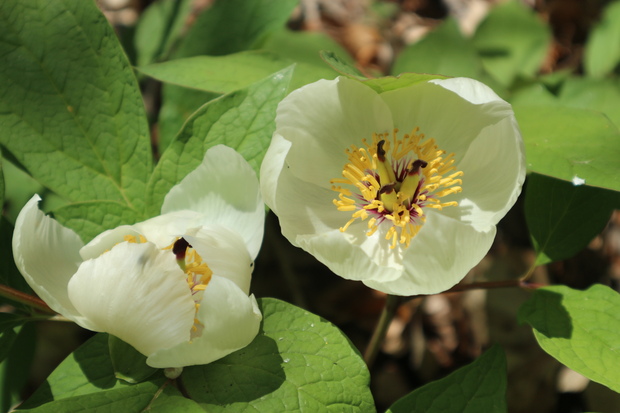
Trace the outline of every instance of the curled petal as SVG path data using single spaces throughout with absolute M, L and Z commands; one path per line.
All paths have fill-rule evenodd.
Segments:
M 39 210 L 38 203 L 41 199 L 38 195 L 34 195 L 21 210 L 16 221 L 12 244 L 14 259 L 17 267 L 33 290 L 55 311 L 74 321 L 83 320 L 79 312 L 73 305 L 69 299 L 67 288 L 69 281 L 82 261 L 78 251 L 84 244 L 75 232 L 63 226 Z
M 193 171 L 186 176 L 181 182 L 172 188 L 166 196 L 162 208 L 162 214 L 166 214 L 174 211 L 189 210 L 203 214 L 201 225 L 216 224 L 228 227 L 242 235 L 253 258 L 258 254 L 262 240 L 264 228 L 264 208 L 257 178 L 255 173 L 243 157 L 231 148 L 221 145 L 217 145 L 206 152 L 203 162 Z
M 180 344 L 173 348 L 160 350 L 147 359 L 147 364 L 153 367 L 163 368 L 170 367 L 180 367 L 210 363 L 244 347 L 251 343 L 258 333 L 262 316 L 253 296 L 248 297 L 233 281 L 214 275 L 204 293 L 198 314 L 198 319 L 204 326 L 201 336 Z
M 194 322 L 195 306 L 185 275 L 177 264 L 173 254 L 169 251 L 161 251 L 152 243 L 137 244 L 124 242 L 116 246 L 96 259 L 85 261 L 69 283 L 69 296 L 74 305 L 89 321 L 87 328 L 95 331 L 106 332 L 116 336 L 131 345 L 144 355 L 149 355 L 159 350 L 173 347 L 181 342 L 190 340 L 190 332 Z
M 241 236 L 225 227 L 217 226 L 213 226 L 199 229 L 194 235 L 183 236 L 202 258 L 215 275 L 226 278 L 234 282 L 246 295 L 249 293 L 253 263 L 244 241 Z

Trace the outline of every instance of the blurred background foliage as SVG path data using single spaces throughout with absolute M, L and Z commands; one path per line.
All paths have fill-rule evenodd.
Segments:
M 514 105 L 524 134 L 549 135 L 562 143 L 564 131 L 546 130 L 540 123 L 546 107 L 561 108 L 551 125 L 582 115 L 583 130 L 566 132 L 566 141 L 579 151 L 579 141 L 593 139 L 587 132 L 612 125 L 615 132 L 598 136 L 601 154 L 605 154 L 605 139 L 617 141 L 620 124 L 620 1 L 596 0 L 237 0 L 97 0 L 98 5 L 115 28 L 140 81 L 150 122 L 153 147 L 156 159 L 171 142 L 189 116 L 207 102 L 242 88 L 296 63 L 290 90 L 322 78 L 332 79 L 339 74 L 318 55 L 321 50 L 329 50 L 367 77 L 417 72 L 469 77 L 481 80 Z M 401 307 L 373 370 L 372 391 L 380 411 L 416 387 L 442 377 L 477 358 L 491 343 L 500 343 L 508 355 L 508 404 L 511 412 L 620 411 L 620 395 L 571 372 L 541 350 L 528 327 L 517 325 L 516 311 L 530 294 L 514 288 L 443 294 L 412 301 Z M 534 271 L 533 281 L 540 284 L 559 283 L 581 289 L 599 281 L 618 289 L 620 277 L 620 218 L 617 193 L 584 186 L 571 207 L 556 210 L 565 217 L 564 230 L 551 235 L 537 211 L 559 207 L 549 196 L 549 188 L 557 188 L 556 197 L 572 196 L 571 172 L 559 170 L 549 149 L 543 145 L 528 148 L 528 165 L 535 173 L 528 178 L 526 194 L 500 224 L 494 249 L 466 278 L 464 282 L 512 280 L 526 272 L 534 263 L 545 264 Z M 264 243 L 254 272 L 253 291 L 259 297 L 277 297 L 312 311 L 337 324 L 360 349 L 365 347 L 386 298 L 382 294 L 332 275 L 323 266 L 281 237 L 276 217 L 269 215 Z M 70 324 L 43 322 L 26 325 L 7 339 L 22 340 L 2 364 L 1 401 L 3 409 L 31 392 L 59 361 L 83 341 L 87 333 Z M 22 205 L 36 192 L 43 195 L 45 210 L 53 210 L 66 202 L 25 174 L 13 158 L 2 162 L 4 203 L 2 222 L 3 262 L 11 262 L 9 231 Z M 620 177 L 601 170 L 597 187 L 620 190 Z M 586 241 L 571 250 L 563 247 L 560 241 L 575 237 Z M 268 15 L 257 16 L 258 4 L 272 4 Z M 1 268 L 3 280 L 16 279 L 5 274 L 15 268 Z M 611 151 L 605 155 L 613 162 L 620 154 Z M 35 333 L 38 337 L 36 349 L 32 344 Z M 25 285 L 13 286 L 26 292 Z

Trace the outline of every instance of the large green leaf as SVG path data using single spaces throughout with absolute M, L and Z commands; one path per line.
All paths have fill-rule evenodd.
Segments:
M 147 357 L 140 353 L 133 347 L 111 334 L 108 340 L 109 353 L 116 377 L 131 383 L 138 383 L 144 381 L 155 373 L 158 369 L 148 366 L 146 362 Z
M 244 88 L 292 64 L 290 60 L 281 58 L 271 52 L 247 51 L 224 56 L 199 56 L 169 61 L 138 68 L 142 72 L 160 81 L 190 88 L 223 94 Z
M 473 78 L 478 78 L 482 71 L 482 63 L 471 41 L 467 39 L 462 35 L 455 19 L 449 18 L 418 42 L 407 47 L 396 59 L 392 71 L 393 75 L 407 72 L 430 73 L 451 76 L 461 76 Z
M 614 70 L 620 62 L 620 1 L 613 1 L 607 5 L 602 15 L 602 19 L 594 27 L 589 35 L 584 54 L 584 67 L 587 74 L 593 77 L 602 77 L 608 74 Z
M 292 68 L 288 68 L 244 89 L 223 96 L 203 106 L 188 119 L 181 131 L 162 156 L 149 182 L 147 200 L 152 215 L 158 214 L 165 195 L 171 188 L 200 164 L 207 149 L 218 144 L 224 144 L 237 150 L 250 163 L 257 173 L 270 142 L 274 129 L 275 111 L 278 104 L 285 95 L 292 75 Z
M 313 413 L 318 412 L 374 412 L 374 404 L 368 387 L 369 374 L 364 362 L 345 335 L 332 325 L 319 317 L 287 303 L 273 299 L 261 299 L 260 304 L 264 319 L 261 331 L 251 345 L 209 365 L 186 368 L 181 377 L 189 395 L 209 412 L 279 412 L 292 411 Z
M 141 15 L 137 25 L 134 41 L 135 47 L 137 54 L 137 62 L 138 66 L 144 66 L 167 56 L 180 37 L 185 26 L 192 8 L 193 0 L 178 0 L 174 1 L 166 0 L 157 0 L 150 5 Z
M 295 0 L 255 0 L 249 3 L 245 0 L 216 0 L 214 4 L 199 16 L 188 32 L 175 56 L 177 58 L 204 55 L 223 55 L 237 52 L 257 47 L 267 34 L 283 27 L 299 1 Z
M 584 184 L 620 191 L 620 133 L 615 125 L 605 116 L 599 112 L 582 109 L 555 106 L 513 105 L 525 143 L 527 166 L 530 171 L 572 182 L 576 180 L 586 180 Z
M 175 59 L 205 55 L 220 56 L 256 48 L 271 33 L 283 27 L 299 0 L 256 0 L 249 2 L 245 0 L 217 0 L 210 8 L 200 14 L 171 57 Z M 213 95 L 166 84 L 163 88 L 163 102 L 159 120 L 160 132 L 160 148 L 166 148 L 173 139 L 188 116 L 209 100 L 214 99 Z
M 505 413 L 507 409 L 505 397 L 507 383 L 506 372 L 506 360 L 502 349 L 498 346 L 494 346 L 468 366 L 463 367 L 444 378 L 428 384 L 412 392 L 392 405 L 386 413 L 407 413 L 411 412 L 438 413 Z
M 33 1 L 5 0 L 0 3 L 0 55 L 4 57 L 0 70 L 0 143 L 39 181 L 59 195 L 70 201 L 111 200 L 124 203 L 138 210 L 143 210 L 145 183 L 152 167 L 149 135 L 141 96 L 132 71 L 114 32 L 93 2 L 80 0 Z
M 65 359 L 50 375 L 30 398 L 24 402 L 21 408 L 29 409 L 57 400 L 96 393 L 104 391 L 119 389 L 125 387 L 122 382 L 117 380 L 114 375 L 114 370 L 110 359 L 107 334 L 97 334 Z
M 585 291 L 575 290 L 565 286 L 552 286 L 536 290 L 533 295 L 519 310 L 519 320 L 532 326 L 537 341 L 544 350 L 562 363 L 581 374 L 618 392 L 620 391 L 620 371 L 617 367 L 620 363 L 620 318 L 620 294 L 603 285 L 594 285 Z
M 136 211 L 120 203 L 105 201 L 94 201 L 89 202 L 70 204 L 54 210 L 54 216 L 60 223 L 78 233 L 84 242 L 88 242 L 98 235 L 106 230 L 115 228 L 121 225 L 128 224 L 132 224 L 141 220 L 144 216 L 137 214 Z
M 474 35 L 473 42 L 481 57 L 484 68 L 504 86 L 510 86 L 518 76 L 531 77 L 537 73 L 548 51 L 551 40 L 550 28 L 531 10 L 527 9 L 522 3 L 515 0 L 511 0 L 493 8 L 477 29 Z
M 165 379 L 161 378 L 157 381 L 140 383 L 136 385 L 120 387 L 112 390 L 104 390 L 90 394 L 70 397 L 51 402 L 32 409 L 16 410 L 20 412 L 45 413 L 81 413 L 104 412 L 141 412 L 145 411 L 153 400 L 159 396 L 158 392 L 164 384 Z
M 344 334 L 331 324 L 317 316 L 287 303 L 272 299 L 264 299 L 258 301 L 264 318 L 259 334 L 249 346 L 211 364 L 185 368 L 180 379 L 190 400 L 184 398 L 168 384 L 160 393 L 165 380 L 160 371 L 147 381 L 132 386 L 116 378 L 109 352 L 108 335 L 99 333 L 66 359 L 22 407 L 25 411 L 42 412 L 88 412 L 106 408 L 110 411 L 141 411 L 148 407 L 157 412 L 198 412 L 200 408 L 209 412 L 225 411 L 229 412 L 252 411 L 265 412 L 296 411 L 373 412 L 374 406 L 369 387 L 369 374 L 364 362 Z
M 549 262 L 561 260 L 570 257 L 587 245 L 607 224 L 614 209 L 620 207 L 620 193 L 584 185 L 577 186 L 572 183 L 532 173 L 528 178 L 525 201 L 525 211 L 528 227 L 537 255 L 536 264 L 541 265 Z
M 558 99 L 561 104 L 573 107 L 602 111 L 620 129 L 620 79 L 615 78 L 595 79 L 584 77 L 572 77 L 565 81 L 559 93 Z

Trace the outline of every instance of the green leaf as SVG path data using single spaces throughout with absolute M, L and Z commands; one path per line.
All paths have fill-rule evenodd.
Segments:
M 511 0 L 494 7 L 477 29 L 474 35 L 473 42 L 481 57 L 484 68 L 504 86 L 510 86 L 518 76 L 532 77 L 537 73 L 545 58 L 551 41 L 551 35 L 549 27 L 530 9 L 515 0 Z
M 47 413 L 74 413 L 109 412 L 141 412 L 145 410 L 156 396 L 158 391 L 165 381 L 162 377 L 158 382 L 146 382 L 135 385 L 78 396 L 60 399 L 31 409 L 18 409 L 17 412 Z
M 109 356 L 108 339 L 108 334 L 97 334 L 80 347 L 64 360 L 50 375 L 28 400 L 23 403 L 21 408 L 26 409 L 33 408 L 55 400 L 90 394 L 106 390 L 116 389 L 122 387 L 121 382 L 115 379 L 113 367 Z
M 490 413 L 503 413 L 507 412 L 505 396 L 507 383 L 506 370 L 506 360 L 502 349 L 496 345 L 487 351 L 470 365 L 463 367 L 444 378 L 428 384 L 416 390 L 394 403 L 386 413 L 407 413 L 411 412 L 440 413 L 477 413 L 481 412 Z
M 412 73 L 405 73 L 395 76 L 389 76 L 378 78 L 368 79 L 361 82 L 372 88 L 378 93 L 382 93 L 393 90 L 409 86 L 417 83 L 424 82 L 435 79 L 446 79 L 446 76 Z
M 587 41 L 584 56 L 584 67 L 587 74 L 592 77 L 602 77 L 612 72 L 620 61 L 620 1 L 613 1 L 608 4 L 603 12 L 601 21 L 596 24 L 590 33 Z
M 182 379 L 189 396 L 209 412 L 245 412 L 250 411 L 273 412 L 291 411 L 312 412 L 374 412 L 374 404 L 368 387 L 369 374 L 364 362 L 344 334 L 332 325 L 319 317 L 285 302 L 273 299 L 261 299 L 260 306 L 264 317 L 261 332 L 249 346 L 207 366 L 188 367 L 183 371 Z
M 8 355 L 14 342 L 16 339 L 19 331 L 19 327 L 27 320 L 24 317 L 13 314 L 5 313 L 0 313 L 0 362 L 2 362 Z
M 199 56 L 169 61 L 138 68 L 142 72 L 161 81 L 189 88 L 213 92 L 220 94 L 229 93 L 246 87 L 268 76 L 293 64 L 291 60 L 282 58 L 273 53 L 264 51 L 247 51 L 224 56 Z
M 4 206 L 5 186 L 4 176 L 3 172 L 2 163 L 2 153 L 0 149 L 0 207 L 3 211 Z
M 575 179 L 583 179 L 587 185 L 620 191 L 620 133 L 615 125 L 601 113 L 582 109 L 555 106 L 513 105 L 514 110 L 521 129 L 526 149 L 527 166 L 530 171 L 571 182 Z
M 596 79 L 580 77 L 574 77 L 566 80 L 563 85 L 558 98 L 559 102 L 567 106 L 586 109 L 596 110 L 602 112 L 620 129 L 620 79 Z
M 537 256 L 536 264 L 541 265 L 570 257 L 585 247 L 606 226 L 614 209 L 620 207 L 620 193 L 584 185 L 576 186 L 572 183 L 536 174 L 529 174 L 525 195 L 525 213 L 529 230 Z
M 143 197 L 146 180 L 152 168 L 149 134 L 142 99 L 132 70 L 112 28 L 92 1 L 61 0 L 50 2 L 46 0 L 5 0 L 0 3 L 0 55 L 4 57 L 0 70 L 0 142 L 38 181 L 68 201 L 110 200 L 124 203 L 138 210 L 144 209 Z
M 205 413 L 205 411 L 199 404 L 192 400 L 185 398 L 177 389 L 172 386 L 166 386 L 163 391 L 150 405 L 149 413 Z
M 328 51 L 321 51 L 320 54 L 321 58 L 333 69 L 343 75 L 359 80 L 365 80 L 366 78 L 356 67 L 338 56 L 334 52 Z
M 20 328 L 17 336 L 5 360 L 0 365 L 0 411 L 4 412 L 9 411 L 12 406 L 14 406 L 23 399 L 23 391 L 30 377 L 31 365 L 34 358 L 36 339 L 35 323 L 29 323 L 24 325 Z
M 163 200 L 168 191 L 201 163 L 207 149 L 218 144 L 224 144 L 237 150 L 247 160 L 257 173 L 270 142 L 275 126 L 274 122 L 276 106 L 285 95 L 292 75 L 292 68 L 288 68 L 246 88 L 221 97 L 203 106 L 189 118 L 181 131 L 162 156 L 149 182 L 147 200 L 152 215 L 159 214 Z
M 134 41 L 135 47 L 137 54 L 137 62 L 138 66 L 144 66 L 167 56 L 175 43 L 180 38 L 183 29 L 191 12 L 193 0 L 179 0 L 175 1 L 165 0 L 157 0 L 150 5 L 141 15 L 137 25 Z
M 620 310 L 620 295 L 608 287 L 601 285 L 595 285 L 584 291 L 575 290 L 565 286 L 551 286 L 536 290 L 531 298 L 523 304 L 519 311 L 519 322 L 526 322 L 532 326 L 537 341 L 544 350 L 562 363 L 579 373 L 618 392 L 620 391 L 620 371 L 617 367 L 620 363 L 620 321 L 618 317 Z
M 176 58 L 203 55 L 224 55 L 249 49 L 256 48 L 266 35 L 283 27 L 298 3 L 298 0 L 255 0 L 250 3 L 245 0 L 217 0 L 213 5 L 199 16 L 191 27 L 175 56 Z
M 115 228 L 121 225 L 130 224 L 140 221 L 143 216 L 136 213 L 136 211 L 120 203 L 104 201 L 94 201 L 89 202 L 70 204 L 54 210 L 54 217 L 62 224 L 67 227 L 72 229 L 78 233 L 84 242 L 88 242 L 98 235 L 106 230 Z
M 5 158 L 3 161 L 3 172 L 5 180 L 5 191 L 3 215 L 12 223 L 14 223 L 21 209 L 35 193 L 41 194 L 45 192 L 43 186 L 32 178 L 32 177 Z M 43 202 L 47 201 L 44 198 Z
M 418 42 L 406 47 L 394 62 L 392 73 L 397 74 L 406 72 L 429 73 L 451 76 L 460 76 L 472 78 L 478 78 L 482 71 L 482 64 L 475 48 L 470 40 L 465 38 L 461 33 L 456 20 L 452 18 L 448 18 Z
M 159 112 L 158 123 L 159 128 L 158 145 L 160 152 L 165 151 L 183 126 L 188 117 L 193 113 L 201 106 L 219 96 L 219 94 L 181 87 L 171 84 L 164 84 L 162 88 L 162 98 L 163 104 Z
M 114 336 L 110 335 L 108 343 L 111 361 L 117 378 L 132 383 L 138 383 L 144 381 L 155 373 L 157 369 L 146 365 L 146 357 L 133 348 L 132 346 Z
M 220 56 L 258 47 L 261 41 L 271 33 L 283 27 L 297 4 L 298 0 L 255 0 L 249 3 L 245 0 L 218 0 L 204 12 L 200 14 L 172 57 L 176 59 L 204 55 Z M 185 120 L 201 106 L 215 97 L 214 95 L 165 84 L 163 88 L 162 107 L 159 118 L 160 136 L 160 148 L 165 149 L 179 131 Z

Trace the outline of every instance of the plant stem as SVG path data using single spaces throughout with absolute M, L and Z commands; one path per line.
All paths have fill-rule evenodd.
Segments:
M 22 292 L 13 288 L 9 287 L 5 285 L 0 285 L 0 296 L 4 297 L 9 299 L 29 306 L 40 311 L 50 314 L 56 314 L 45 302 L 40 299 L 36 297 Z
M 372 336 L 364 354 L 364 359 L 369 369 L 372 367 L 380 348 L 383 342 L 389 326 L 399 306 L 405 299 L 409 299 L 411 297 L 404 297 L 392 295 L 387 295 L 386 302 Z

